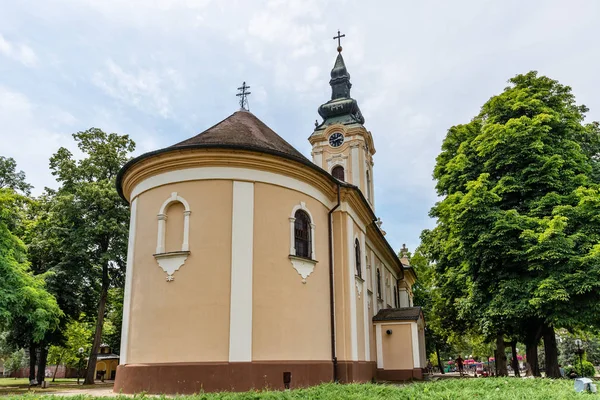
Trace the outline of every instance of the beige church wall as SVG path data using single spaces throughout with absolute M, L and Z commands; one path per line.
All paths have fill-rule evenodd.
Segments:
M 361 255 L 360 253 L 361 260 L 362 278 L 366 282 L 361 283 L 357 280 L 354 286 L 355 293 L 356 315 L 358 360 L 362 361 L 366 361 L 365 330 L 365 322 L 364 303 L 366 294 L 366 283 L 367 275 L 365 252 L 364 234 L 356 223 L 353 223 L 353 231 L 352 250 L 353 252 L 352 265 L 355 266 L 354 245 L 354 239 L 358 237 L 361 248 Z M 358 290 L 357 285 L 362 285 L 361 291 Z
M 373 276 L 372 272 L 373 268 L 373 264 L 372 260 L 374 259 L 374 254 L 372 250 L 369 246 L 370 245 L 366 244 L 366 248 L 367 252 L 366 257 L 368 261 L 365 261 L 368 263 L 369 269 L 367 269 L 367 275 L 366 279 L 367 289 L 371 291 L 372 292 L 374 292 Z
M 127 363 L 228 361 L 231 241 L 232 181 L 192 181 L 160 186 L 142 193 L 138 198 L 130 316 Z M 184 265 L 174 273 L 174 281 L 166 282 L 166 274 L 158 265 L 154 257 L 157 241 L 157 215 L 161 206 L 175 191 L 189 203 L 190 209 L 189 247 L 190 253 Z
M 383 355 L 383 361 L 384 369 L 389 370 L 394 370 L 413 369 L 413 355 L 411 329 L 410 323 L 403 323 L 401 324 L 382 324 L 381 329 L 381 336 Z M 388 329 L 393 330 L 391 335 L 385 334 Z
M 252 356 L 253 360 L 327 360 L 331 359 L 329 291 L 328 240 L 328 209 L 319 202 L 305 194 L 278 186 L 262 183 L 255 183 L 254 188 L 253 300 L 252 333 L 253 337 Z M 306 279 L 306 283 L 302 283 L 302 278 L 293 267 L 289 258 L 290 248 L 290 218 L 294 207 L 299 205 L 304 202 L 315 225 L 315 253 L 317 262 L 313 271 Z
M 376 332 L 374 324 L 371 324 L 370 328 L 370 360 L 375 360 L 377 359 L 376 338 Z M 369 307 L 369 321 L 373 321 L 372 320 L 374 316 L 373 310 L 373 307 Z
M 356 303 L 357 327 L 358 354 L 358 360 L 362 361 L 366 360 L 365 335 L 365 319 L 363 299 L 363 295 L 366 295 L 366 293 L 359 294 L 357 290 L 355 299 Z
M 337 210 L 333 215 L 334 260 L 334 272 L 335 276 L 334 285 L 335 298 L 336 336 L 336 349 L 338 360 L 351 360 L 350 325 L 349 295 L 348 291 L 349 283 L 349 277 L 348 268 L 344 267 L 348 264 L 347 235 L 347 224 L 346 222 L 347 214 Z

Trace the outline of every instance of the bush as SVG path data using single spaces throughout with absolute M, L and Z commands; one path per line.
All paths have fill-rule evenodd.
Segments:
M 588 361 L 584 360 L 582 363 L 583 373 L 582 373 L 579 361 L 576 362 L 574 366 L 569 367 L 565 368 L 565 375 L 568 377 L 573 371 L 580 377 L 589 377 L 593 378 L 596 373 L 595 369 L 592 363 Z

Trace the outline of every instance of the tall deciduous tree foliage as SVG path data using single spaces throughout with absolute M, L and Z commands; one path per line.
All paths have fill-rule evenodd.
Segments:
M 491 98 L 470 123 L 451 127 L 443 144 L 434 172 L 438 194 L 444 198 L 430 212 L 439 221 L 434 231 L 424 233 L 429 254 L 435 262 L 437 284 L 449 296 L 445 314 L 466 325 L 478 326 L 484 334 L 496 338 L 499 352 L 503 355 L 505 335 L 524 340 L 529 350 L 536 348 L 540 338 L 544 338 L 547 376 L 559 377 L 554 329 L 598 320 L 597 304 L 600 292 L 600 282 L 598 237 L 600 226 L 592 211 L 598 204 L 597 176 L 600 134 L 597 123 L 583 124 L 586 106 L 578 106 L 570 89 L 554 80 L 530 72 L 512 78 L 504 92 Z M 499 359 L 499 374 L 505 374 L 504 361 Z
M 29 196 L 32 187 L 33 186 L 26 182 L 25 177 L 25 173 L 22 171 L 16 171 L 16 162 L 13 158 L 0 156 L 0 188 L 10 188 Z
M 117 173 L 135 147 L 134 142 L 126 135 L 108 134 L 95 128 L 72 135 L 84 157 L 78 160 L 65 148 L 61 148 L 51 157 L 50 164 L 52 172 L 62 185 L 57 193 L 57 209 L 64 219 L 62 223 L 69 237 L 64 243 L 68 248 L 63 261 L 79 266 L 81 274 L 85 277 L 97 299 L 97 313 L 96 326 L 85 379 L 86 384 L 93 384 L 95 367 L 102 336 L 102 330 L 109 288 L 113 286 L 122 286 L 125 266 L 129 212 L 127 205 L 121 200 L 116 191 L 115 181 Z
M 59 319 L 62 314 L 54 297 L 45 288 L 44 275 L 35 276 L 31 273 L 27 259 L 27 249 L 21 240 L 13 232 L 18 229 L 18 217 L 21 213 L 20 207 L 25 200 L 12 189 L 0 189 L 0 331 L 14 331 L 18 329 L 29 332 L 32 341 L 39 341 L 49 332 L 54 330 L 58 327 Z

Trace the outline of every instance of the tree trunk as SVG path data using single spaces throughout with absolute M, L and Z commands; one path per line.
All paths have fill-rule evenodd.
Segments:
M 531 328 L 527 330 L 525 337 L 526 353 L 527 364 L 529 365 L 529 370 L 532 376 L 537 377 L 541 377 L 538 358 L 538 346 L 541 334 L 541 326 L 539 325 Z
M 37 362 L 37 357 L 36 350 L 37 352 L 36 344 L 32 341 L 30 341 L 29 350 L 29 380 L 30 384 L 35 381 L 36 377 L 35 371 Z
M 516 349 L 517 342 L 513 341 L 512 343 L 511 341 L 512 364 L 511 364 L 514 371 L 514 376 L 516 377 L 520 377 L 519 367 L 518 356 Z
M 101 343 L 102 335 L 103 323 L 109 285 L 108 272 L 108 264 L 106 261 L 103 266 L 101 294 L 99 303 L 97 320 L 93 343 L 88 362 L 84 384 L 94 384 L 95 380 L 95 372 L 97 357 Z
M 438 365 L 440 369 L 441 374 L 445 374 L 445 373 L 441 360 L 438 344 L 436 343 L 435 345 L 437 358 L 438 364 Z
M 544 341 L 545 355 L 546 377 L 553 378 L 561 378 L 560 369 L 558 365 L 558 351 L 556 343 L 555 331 L 553 326 L 547 326 L 544 328 L 543 337 Z
M 57 364 L 55 370 L 53 374 L 52 382 L 55 382 L 56 377 L 58 369 L 62 360 L 62 356 L 58 358 Z
M 497 376 L 507 376 L 508 374 L 506 360 L 504 338 L 502 333 L 498 333 L 496 340 L 496 356 Z
M 44 342 L 43 341 L 40 345 L 40 352 L 38 362 L 37 380 L 40 385 L 44 382 L 45 378 L 45 371 L 47 363 L 48 349 L 48 348 Z

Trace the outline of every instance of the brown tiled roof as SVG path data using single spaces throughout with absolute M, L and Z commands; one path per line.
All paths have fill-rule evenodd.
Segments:
M 226 147 L 240 147 L 252 149 L 258 151 L 265 150 L 269 152 L 276 152 L 285 154 L 304 161 L 310 161 L 260 120 L 250 112 L 241 110 L 234 113 L 222 121 L 193 137 L 171 146 L 170 148 L 189 147 L 201 147 L 205 145 L 212 147 L 222 145 Z
M 410 320 L 417 321 L 422 314 L 421 307 L 404 307 L 402 308 L 382 309 L 373 317 L 372 321 L 403 321 Z

